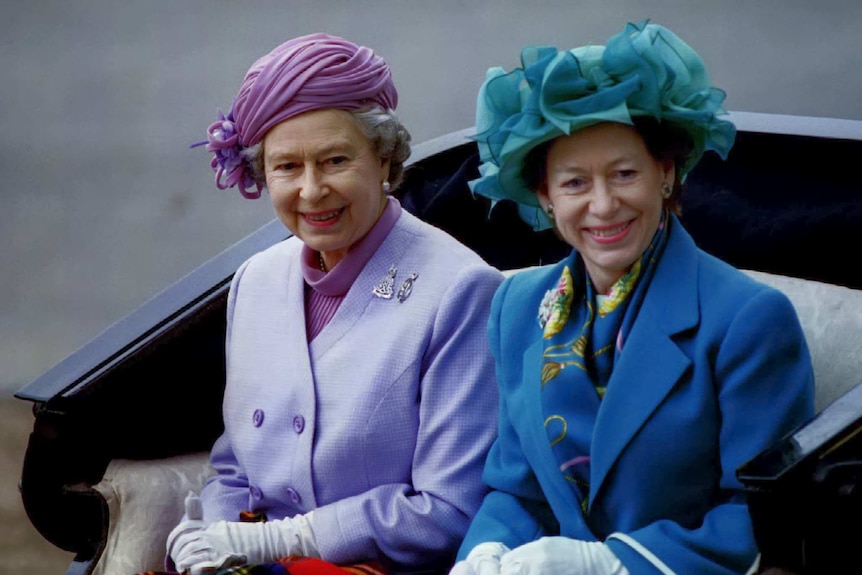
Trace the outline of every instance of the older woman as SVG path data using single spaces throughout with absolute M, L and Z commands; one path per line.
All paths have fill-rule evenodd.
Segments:
M 711 87 L 702 60 L 686 43 L 661 25 L 630 25 L 603 46 L 593 45 L 566 51 L 537 46 L 522 51 L 523 67 L 508 74 L 491 68 L 478 98 L 477 126 L 483 176 L 471 183 L 476 194 L 519 202 L 524 218 L 539 228 L 551 225 L 574 249 L 565 260 L 508 278 L 494 297 L 489 330 L 500 393 L 499 435 L 489 455 L 483 476 L 490 489 L 464 540 L 453 575 L 536 575 L 713 574 L 744 573 L 757 555 L 744 493 L 734 470 L 813 415 L 813 376 L 808 351 L 795 311 L 785 296 L 698 249 L 676 216 L 681 182 L 707 149 L 726 157 L 736 133 L 733 125 L 719 118 L 724 93 Z
M 187 516 L 168 539 L 168 553 L 178 571 L 195 573 L 239 563 L 264 563 L 290 556 L 312 557 L 336 564 L 376 561 L 402 569 L 425 568 L 452 559 L 484 492 L 480 471 L 495 431 L 496 386 L 485 333 L 490 301 L 503 276 L 454 239 L 403 211 L 388 193 L 399 183 L 409 150 L 409 135 L 394 114 L 398 96 L 387 64 L 369 49 L 330 35 L 315 34 L 290 40 L 252 64 L 228 113 L 210 127 L 207 148 L 213 153 L 217 187 L 237 186 L 244 195 L 254 198 L 267 188 L 276 213 L 293 237 L 248 259 L 235 274 L 229 293 L 226 342 L 227 380 L 223 407 L 225 431 L 212 448 L 211 463 L 216 472 L 197 498 L 187 500 Z M 239 521 L 241 516 L 268 519 L 263 522 Z

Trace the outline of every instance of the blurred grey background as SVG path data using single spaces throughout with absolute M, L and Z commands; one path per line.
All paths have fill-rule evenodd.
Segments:
M 417 143 L 473 124 L 475 94 L 489 65 L 514 67 L 525 44 L 551 44 L 563 49 L 591 42 L 602 44 L 628 21 L 651 20 L 673 29 L 704 57 L 714 84 L 728 91 L 727 109 L 862 120 L 862 53 L 859 47 L 862 4 L 859 0 L 607 0 L 596 2 L 569 0 L 340 0 L 80 0 L 4 1 L 0 26 L 0 194 L 0 397 L 8 396 L 180 277 L 273 218 L 268 200 L 245 201 L 234 191 L 220 191 L 213 187 L 208 155 L 200 148 L 189 150 L 189 144 L 201 140 L 219 108 L 226 110 L 246 70 L 255 59 L 290 37 L 323 30 L 371 47 L 391 64 L 400 94 L 399 112 Z

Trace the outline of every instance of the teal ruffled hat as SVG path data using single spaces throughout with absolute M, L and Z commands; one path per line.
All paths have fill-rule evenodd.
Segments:
M 732 123 L 717 117 L 727 113 L 721 105 L 726 96 L 722 90 L 712 87 L 703 61 L 693 49 L 667 28 L 645 22 L 638 24 L 628 24 L 623 31 L 609 39 L 606 46 L 593 45 L 562 51 L 550 46 L 529 46 L 521 51 L 522 66 L 508 73 L 498 66 L 489 69 L 477 98 L 476 135 L 481 161 L 479 178 L 468 183 L 471 190 L 496 202 L 507 198 L 518 203 L 521 218 L 539 231 L 552 225 L 539 206 L 537 197 L 524 183 L 521 172 L 525 156 L 539 144 L 601 122 L 633 124 L 632 117 L 650 116 L 661 122 L 671 122 L 692 137 L 693 153 L 680 171 L 683 178 L 692 169 L 706 150 L 714 150 L 725 160 L 735 138 L 736 130 Z

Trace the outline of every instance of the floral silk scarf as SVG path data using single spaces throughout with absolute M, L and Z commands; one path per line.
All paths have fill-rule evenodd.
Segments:
M 560 470 L 575 492 L 585 516 L 589 505 L 590 449 L 595 420 L 615 363 L 621 354 L 667 240 L 671 219 L 666 209 L 662 215 L 658 228 L 645 252 L 605 295 L 597 294 L 586 272 L 581 256 L 574 250 L 555 287 L 547 292 L 539 307 L 539 322 L 545 341 L 541 379 L 544 425 L 550 445 L 560 465 Z

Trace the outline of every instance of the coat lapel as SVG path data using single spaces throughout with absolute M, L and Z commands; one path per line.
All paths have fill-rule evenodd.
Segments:
M 300 398 L 315 398 L 315 392 L 311 360 L 309 356 L 305 324 L 304 291 L 305 285 L 299 260 L 300 242 L 295 238 L 290 238 L 285 243 L 279 259 L 266 262 L 265 284 L 254 284 L 259 293 L 244 294 L 241 282 L 239 292 L 241 297 L 254 303 L 243 315 L 244 318 L 263 317 L 264 327 L 259 326 L 260 320 L 246 320 L 243 333 L 246 340 L 243 346 L 232 345 L 247 361 L 266 356 L 269 360 L 264 364 L 257 361 L 243 365 L 243 379 L 248 386 L 253 386 L 255 395 L 236 399 L 243 402 L 256 398 L 262 393 L 268 396 L 272 404 L 270 409 L 294 411 Z M 258 349 L 253 355 L 243 350 L 251 346 Z M 228 361 L 229 369 L 235 369 L 235 362 Z M 315 418 L 306 413 L 307 420 L 312 423 Z M 228 385 L 225 393 L 230 393 L 234 386 Z M 314 410 L 314 399 L 308 408 Z
M 591 457 L 591 487 L 590 502 L 594 501 L 612 466 L 645 422 L 658 408 L 690 365 L 690 360 L 679 348 L 672 338 L 677 334 L 694 327 L 699 322 L 698 293 L 692 287 L 697 285 L 697 250 L 690 236 L 674 217 L 674 225 L 664 253 L 642 305 L 640 312 L 612 374 L 595 425 Z
M 311 343 L 309 347 L 312 358 L 316 361 L 352 330 L 375 298 L 372 292 L 374 287 L 387 273 L 391 265 L 398 265 L 403 259 L 405 250 L 411 243 L 404 238 L 403 229 L 409 222 L 410 215 L 403 211 L 397 222 L 359 274 L 332 318 Z M 399 283 L 394 288 L 398 289 Z

